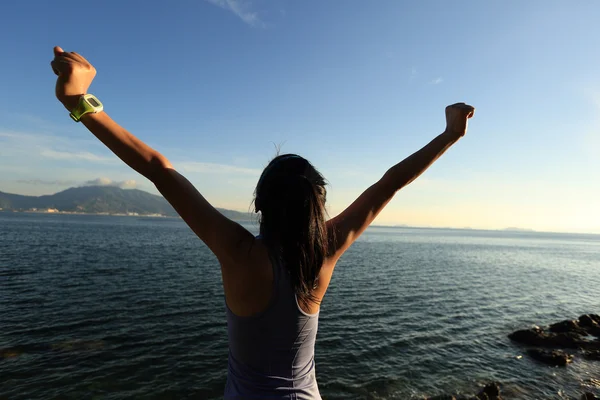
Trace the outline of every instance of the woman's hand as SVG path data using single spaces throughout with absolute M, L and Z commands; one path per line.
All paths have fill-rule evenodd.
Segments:
M 96 74 L 95 68 L 84 58 L 80 55 L 74 52 L 66 52 L 61 48 L 57 46 L 54 49 L 54 58 L 51 64 L 53 71 L 58 76 L 55 89 L 57 98 L 70 112 L 77 106 L 80 96 L 86 94 Z
M 475 111 L 475 107 L 462 103 L 457 103 L 446 107 L 445 112 L 447 125 L 444 133 L 457 139 L 465 135 L 467 131 L 468 123 L 468 119 L 472 117 Z

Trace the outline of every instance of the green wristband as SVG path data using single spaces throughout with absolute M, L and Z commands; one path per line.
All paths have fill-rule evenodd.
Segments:
M 78 105 L 75 108 L 70 114 L 70 117 L 76 122 L 80 121 L 82 116 L 89 113 L 97 113 L 103 111 L 103 105 L 95 96 L 90 94 L 85 94 L 87 95 L 82 95 L 79 99 Z

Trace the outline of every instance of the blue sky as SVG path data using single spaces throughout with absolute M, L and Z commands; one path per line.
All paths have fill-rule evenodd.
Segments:
M 151 183 L 127 168 L 80 125 L 73 123 L 53 95 L 54 77 L 49 66 L 54 44 L 86 56 L 99 71 L 90 91 L 99 97 L 113 118 L 168 157 L 215 206 L 248 211 L 257 176 L 275 152 L 274 144 L 282 144 L 282 151 L 299 153 L 313 162 L 329 180 L 329 213 L 337 214 L 391 166 L 421 147 L 444 129 L 444 106 L 462 100 L 478 108 L 467 135 L 414 184 L 400 192 L 376 223 L 485 228 L 523 227 L 542 230 L 600 232 L 600 212 L 596 209 L 600 192 L 600 53 L 598 49 L 600 3 L 591 0 L 574 3 L 562 1 L 451 2 L 441 1 L 283 1 L 199 0 L 163 2 L 129 1 L 78 2 L 60 0 L 3 3 L 0 19 L 3 61 L 0 65 L 0 191 L 34 195 L 47 194 L 89 182 L 113 184 L 156 192 Z

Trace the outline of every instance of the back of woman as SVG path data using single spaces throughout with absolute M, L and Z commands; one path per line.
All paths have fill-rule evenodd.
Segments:
M 303 400 L 311 400 L 320 399 L 315 373 L 314 350 L 318 326 L 318 312 L 314 314 L 307 314 L 300 308 L 291 284 L 289 273 L 281 261 L 274 260 L 272 264 L 273 268 L 273 291 L 271 301 L 264 311 L 249 317 L 236 316 L 227 306 L 227 316 L 229 343 L 229 356 L 227 382 L 225 393 L 225 399 L 268 398 L 285 398 Z
M 256 187 L 255 201 L 256 212 L 260 212 L 260 234 L 252 248 L 258 257 L 248 257 L 255 261 L 247 266 L 248 276 L 245 287 L 240 291 L 248 291 L 242 300 L 239 292 L 226 294 L 229 346 L 228 380 L 225 392 L 225 398 L 265 398 L 320 399 L 315 375 L 314 348 L 318 325 L 318 307 L 321 299 L 313 293 L 318 286 L 319 275 L 326 258 L 328 246 L 325 212 L 325 181 L 319 172 L 306 160 L 296 155 L 288 154 L 274 158 L 263 172 Z M 268 303 L 260 307 L 251 307 L 256 312 L 240 314 L 231 309 L 244 310 L 249 303 L 255 303 L 258 296 L 268 299 Z M 264 280 L 272 282 L 270 286 L 264 284 Z

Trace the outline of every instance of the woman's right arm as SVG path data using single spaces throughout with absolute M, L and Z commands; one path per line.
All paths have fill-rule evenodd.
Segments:
M 446 117 L 447 123 L 446 130 L 421 149 L 388 170 L 380 180 L 365 191 L 347 208 L 340 214 L 327 222 L 332 239 L 330 257 L 332 266 L 373 221 L 399 190 L 412 182 L 426 170 L 443 154 L 466 133 L 468 119 L 472 117 L 475 109 L 471 106 L 461 103 L 457 103 L 446 108 Z
M 254 236 L 239 224 L 227 218 L 211 205 L 185 177 L 176 171 L 166 157 L 146 144 L 109 117 L 107 113 L 103 111 L 98 113 L 88 113 L 81 118 L 81 122 L 103 143 L 117 156 L 130 167 L 151 181 L 187 224 L 217 257 L 221 264 L 224 279 L 229 282 L 235 282 L 243 271 L 247 271 L 249 252 L 254 242 Z M 55 57 L 51 64 L 54 72 L 58 75 L 56 85 L 56 96 L 70 112 L 75 108 L 81 96 L 86 93 L 96 74 L 95 68 L 82 56 L 73 52 L 64 52 L 62 48 L 54 47 Z

